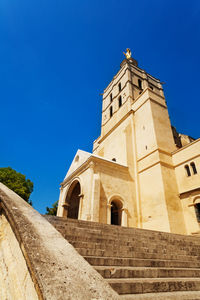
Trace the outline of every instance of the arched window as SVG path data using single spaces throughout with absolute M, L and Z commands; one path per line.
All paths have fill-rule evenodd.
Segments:
M 111 103 L 113 99 L 112 96 L 112 92 L 110 95 L 110 101 Z
M 118 85 L 119 93 L 121 90 L 121 83 L 119 83 Z
M 200 203 L 196 203 L 198 204 L 195 204 L 195 211 L 197 219 L 197 220 L 200 224 Z
M 110 119 L 112 117 L 113 113 L 113 107 L 111 105 L 110 110 Z
M 191 174 L 190 169 L 188 165 L 185 165 L 186 174 L 188 177 L 192 175 Z
M 119 109 L 122 105 L 122 97 L 120 95 L 118 99 Z
M 138 86 L 141 90 L 142 88 L 142 83 L 141 79 L 138 79 Z
M 194 162 L 190 163 L 191 169 L 192 167 L 193 174 L 197 174 L 197 170 Z

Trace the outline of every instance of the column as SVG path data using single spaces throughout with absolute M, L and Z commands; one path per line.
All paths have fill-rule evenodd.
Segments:
M 107 204 L 107 224 L 111 224 L 111 209 L 112 205 L 111 204 Z
M 83 200 L 84 196 L 85 195 L 81 194 L 79 196 L 79 208 L 78 219 L 82 220 L 80 219 L 82 219 L 82 214 L 83 204 Z
M 63 215 L 61 215 L 65 218 L 67 218 L 68 213 L 68 209 L 69 205 L 66 201 L 62 206 L 63 208 Z
M 123 226 L 127 227 L 128 223 L 127 220 L 128 222 L 127 213 L 128 215 L 128 210 L 126 208 L 122 208 L 121 211 L 122 215 L 121 216 L 121 226 Z
M 91 207 L 91 220 L 97 222 L 99 222 L 99 218 L 100 200 L 100 179 L 99 174 L 95 174 L 94 172 L 93 177 L 92 190 Z

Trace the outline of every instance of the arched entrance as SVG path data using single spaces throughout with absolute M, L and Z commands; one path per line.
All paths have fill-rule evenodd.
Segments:
M 199 197 L 195 199 L 194 204 L 195 211 L 198 224 L 199 222 L 200 224 L 200 198 Z
M 80 195 L 81 187 L 80 189 L 80 184 L 77 180 L 70 188 L 68 193 L 67 196 L 66 200 L 67 206 L 67 217 L 70 218 L 74 219 L 78 219 L 79 209 Z
M 123 206 L 121 202 L 122 201 L 117 200 L 113 200 L 111 203 L 111 224 L 114 225 L 121 225 L 122 213 L 122 206 Z

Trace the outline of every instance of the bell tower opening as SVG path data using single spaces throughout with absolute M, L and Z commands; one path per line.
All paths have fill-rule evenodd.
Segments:
M 111 203 L 111 224 L 114 225 L 119 225 L 119 226 L 121 225 L 122 209 L 122 203 L 118 200 L 113 200 Z

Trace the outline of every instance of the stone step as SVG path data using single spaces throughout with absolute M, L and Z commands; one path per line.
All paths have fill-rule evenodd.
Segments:
M 117 293 L 122 294 L 135 294 L 148 293 L 163 292 L 186 291 L 200 291 L 200 278 L 162 278 L 164 279 L 158 278 L 153 278 L 155 279 L 150 278 L 134 279 L 127 278 L 125 279 L 105 279 Z
M 79 248 L 75 247 L 79 254 L 83 256 L 105 256 L 112 257 L 141 258 L 152 259 L 156 259 L 177 260 L 181 260 L 181 261 L 185 260 L 198 261 L 197 257 L 188 256 L 184 255 L 168 254 L 163 254 L 153 253 L 155 252 L 150 253 L 146 252 L 147 253 L 142 252 L 130 251 L 130 249 L 120 249 L 122 250 L 116 248 L 115 250 L 111 248 L 109 249 L 105 249 L 85 248 Z
M 49 222 L 56 226 L 60 224 L 65 225 L 69 228 L 69 227 L 84 228 L 94 229 L 97 228 L 106 232 L 106 231 L 119 234 L 120 233 L 126 234 L 126 233 L 131 235 L 138 236 L 137 235 L 150 238 L 151 240 L 155 239 L 157 240 L 158 239 L 169 242 L 171 240 L 176 240 L 181 243 L 183 242 L 183 237 L 186 242 L 190 242 L 194 243 L 199 244 L 199 237 L 195 236 L 185 236 L 178 234 L 173 234 L 164 232 L 160 232 L 151 230 L 134 228 L 111 225 L 99 223 L 80 220 L 70 219 L 66 219 L 59 217 L 49 216 L 45 216 Z
M 105 225 L 109 228 L 102 226 L 93 227 L 89 226 L 75 226 L 77 225 L 71 226 L 71 224 L 61 224 L 51 223 L 56 227 L 65 230 L 73 230 L 73 229 L 82 231 L 83 230 L 86 232 L 93 232 L 97 231 L 105 235 L 110 234 L 114 236 L 120 235 L 128 237 L 130 236 L 139 237 L 143 236 L 146 240 L 146 238 L 152 241 L 155 240 L 160 240 L 164 242 L 168 242 L 173 241 L 178 243 L 183 244 L 183 237 L 186 242 L 191 243 L 191 242 L 197 245 L 198 245 L 198 241 L 199 237 L 183 236 L 184 235 L 170 234 L 173 236 L 168 236 L 169 233 L 159 232 L 155 232 L 150 230 L 146 230 L 134 228 L 118 227 L 117 226 L 117 230 L 113 229 L 112 227 L 116 228 L 116 226 L 109 225 Z
M 152 267 L 179 268 L 200 268 L 200 262 L 183 261 L 179 260 L 178 261 L 174 260 L 161 260 L 157 259 L 153 260 L 149 259 L 127 258 L 106 257 L 93 256 L 84 256 L 84 257 L 91 265 L 98 266 L 122 266 L 127 267 L 125 266 L 142 267 Z
M 145 247 L 143 246 L 139 247 L 136 245 L 134 246 L 130 245 L 126 245 L 118 243 L 113 244 L 101 242 L 91 242 L 85 241 L 75 240 L 66 239 L 76 248 L 89 248 L 96 249 L 113 250 L 118 249 L 119 253 L 120 251 L 127 252 L 137 252 L 144 253 L 144 255 L 147 253 L 156 253 L 159 257 L 160 253 L 162 255 L 166 255 L 171 252 L 173 252 L 173 250 L 162 249 L 164 248 L 162 247 Z M 187 255 L 192 260 L 198 259 L 198 256 L 194 255 L 197 253 L 193 254 L 193 253 L 189 255 L 187 253 L 187 251 L 181 250 L 177 250 L 173 256 L 178 257 L 187 257 Z
M 153 250 L 156 252 L 160 250 L 167 252 L 176 252 L 176 254 L 188 254 L 198 256 L 196 255 L 200 253 L 200 249 L 192 247 L 178 248 L 175 246 L 167 245 L 163 245 L 159 243 L 152 243 L 149 245 L 141 240 L 139 244 L 137 241 L 131 241 L 115 239 L 107 239 L 104 237 L 94 237 L 94 235 L 91 235 L 91 237 L 86 236 L 82 235 L 74 235 L 76 233 L 73 233 L 73 235 L 69 235 L 64 234 L 64 236 L 69 242 L 73 243 L 77 242 L 82 243 L 80 242 L 86 243 L 97 244 L 101 244 L 102 246 L 106 246 L 110 245 L 112 247 L 126 246 L 131 247 L 136 247 L 137 249 L 144 248 L 151 250 Z
M 120 299 L 123 300 L 199 300 L 200 298 L 200 291 L 188 291 L 186 292 L 170 292 L 156 293 L 134 294 L 130 294 L 120 295 Z
M 161 248 L 161 245 L 169 249 L 171 248 L 174 249 L 181 249 L 179 250 L 198 252 L 200 249 L 200 245 L 196 243 L 192 243 L 191 241 L 185 241 L 185 236 L 183 236 L 181 244 L 180 242 L 173 239 L 169 240 L 164 240 L 154 239 L 154 240 L 143 237 L 141 234 L 137 236 L 132 234 L 132 235 L 125 236 L 123 233 L 121 237 L 118 233 L 116 236 L 111 233 L 107 233 L 105 234 L 98 229 L 73 228 L 70 227 L 66 228 L 60 228 L 59 226 L 55 226 L 56 228 L 65 238 L 70 239 L 76 238 L 77 239 L 78 237 L 87 239 L 90 241 L 94 241 L 109 240 L 110 243 L 116 242 L 120 237 L 121 242 L 121 243 L 125 243 L 129 242 L 134 244 L 138 244 L 138 246 L 141 244 L 145 246 L 154 246 L 159 244 Z
M 116 243 L 118 242 L 128 244 L 147 246 L 155 245 L 162 247 L 164 246 L 172 249 L 177 248 L 177 245 L 175 245 L 172 240 L 172 243 L 167 242 L 159 241 L 155 240 L 151 241 L 151 244 L 149 245 L 149 241 L 141 236 L 137 238 L 137 237 L 133 235 L 128 237 L 124 236 L 113 236 L 112 234 L 106 235 L 102 234 L 102 233 L 82 230 L 81 231 L 76 229 L 69 229 L 71 230 L 63 231 L 65 232 L 60 231 L 64 236 L 70 239 L 75 240 L 79 239 L 82 240 L 94 242 L 103 242 Z M 199 249 L 200 245 L 196 245 L 183 243 L 183 245 L 182 246 L 178 245 L 178 249 L 185 250 L 189 250 L 193 249 L 195 251 Z M 56 228 L 59 232 L 60 229 L 56 227 Z M 74 232 L 76 232 L 76 236 L 75 237 Z
M 177 234 L 173 234 L 164 232 L 160 232 L 151 230 L 126 227 L 111 225 L 100 223 L 89 221 L 80 220 L 72 219 L 66 219 L 61 217 L 49 216 L 44 216 L 53 224 L 61 224 L 69 226 L 74 226 L 78 228 L 84 227 L 85 228 L 101 228 L 105 229 L 109 231 L 113 231 L 117 232 L 121 231 L 126 232 L 131 232 L 132 235 L 133 231 L 135 236 L 138 233 L 143 236 L 147 235 L 147 236 L 151 235 L 151 238 L 155 238 L 152 236 L 156 236 L 156 238 L 160 237 L 164 240 L 168 240 L 172 238 L 176 238 L 180 240 L 181 242 L 183 235 Z M 197 236 L 193 236 L 193 237 L 189 236 L 185 236 L 187 241 L 188 240 L 192 240 L 194 243 L 195 239 L 198 245 L 199 241 L 199 240 L 194 238 L 198 238 Z
M 57 217 L 47 216 L 47 219 L 76 249 L 107 281 L 120 295 L 121 300 L 131 300 L 129 299 L 140 300 L 150 299 L 153 300 L 165 299 L 172 300 L 200 300 L 200 238 L 176 234 L 133 228 L 129 228 L 92 222 L 61 218 Z
M 186 278 L 193 277 L 200 277 L 200 269 L 189 268 L 166 268 L 144 267 L 133 267 L 105 266 L 94 266 L 95 269 L 105 278 L 163 278 L 188 277 Z

